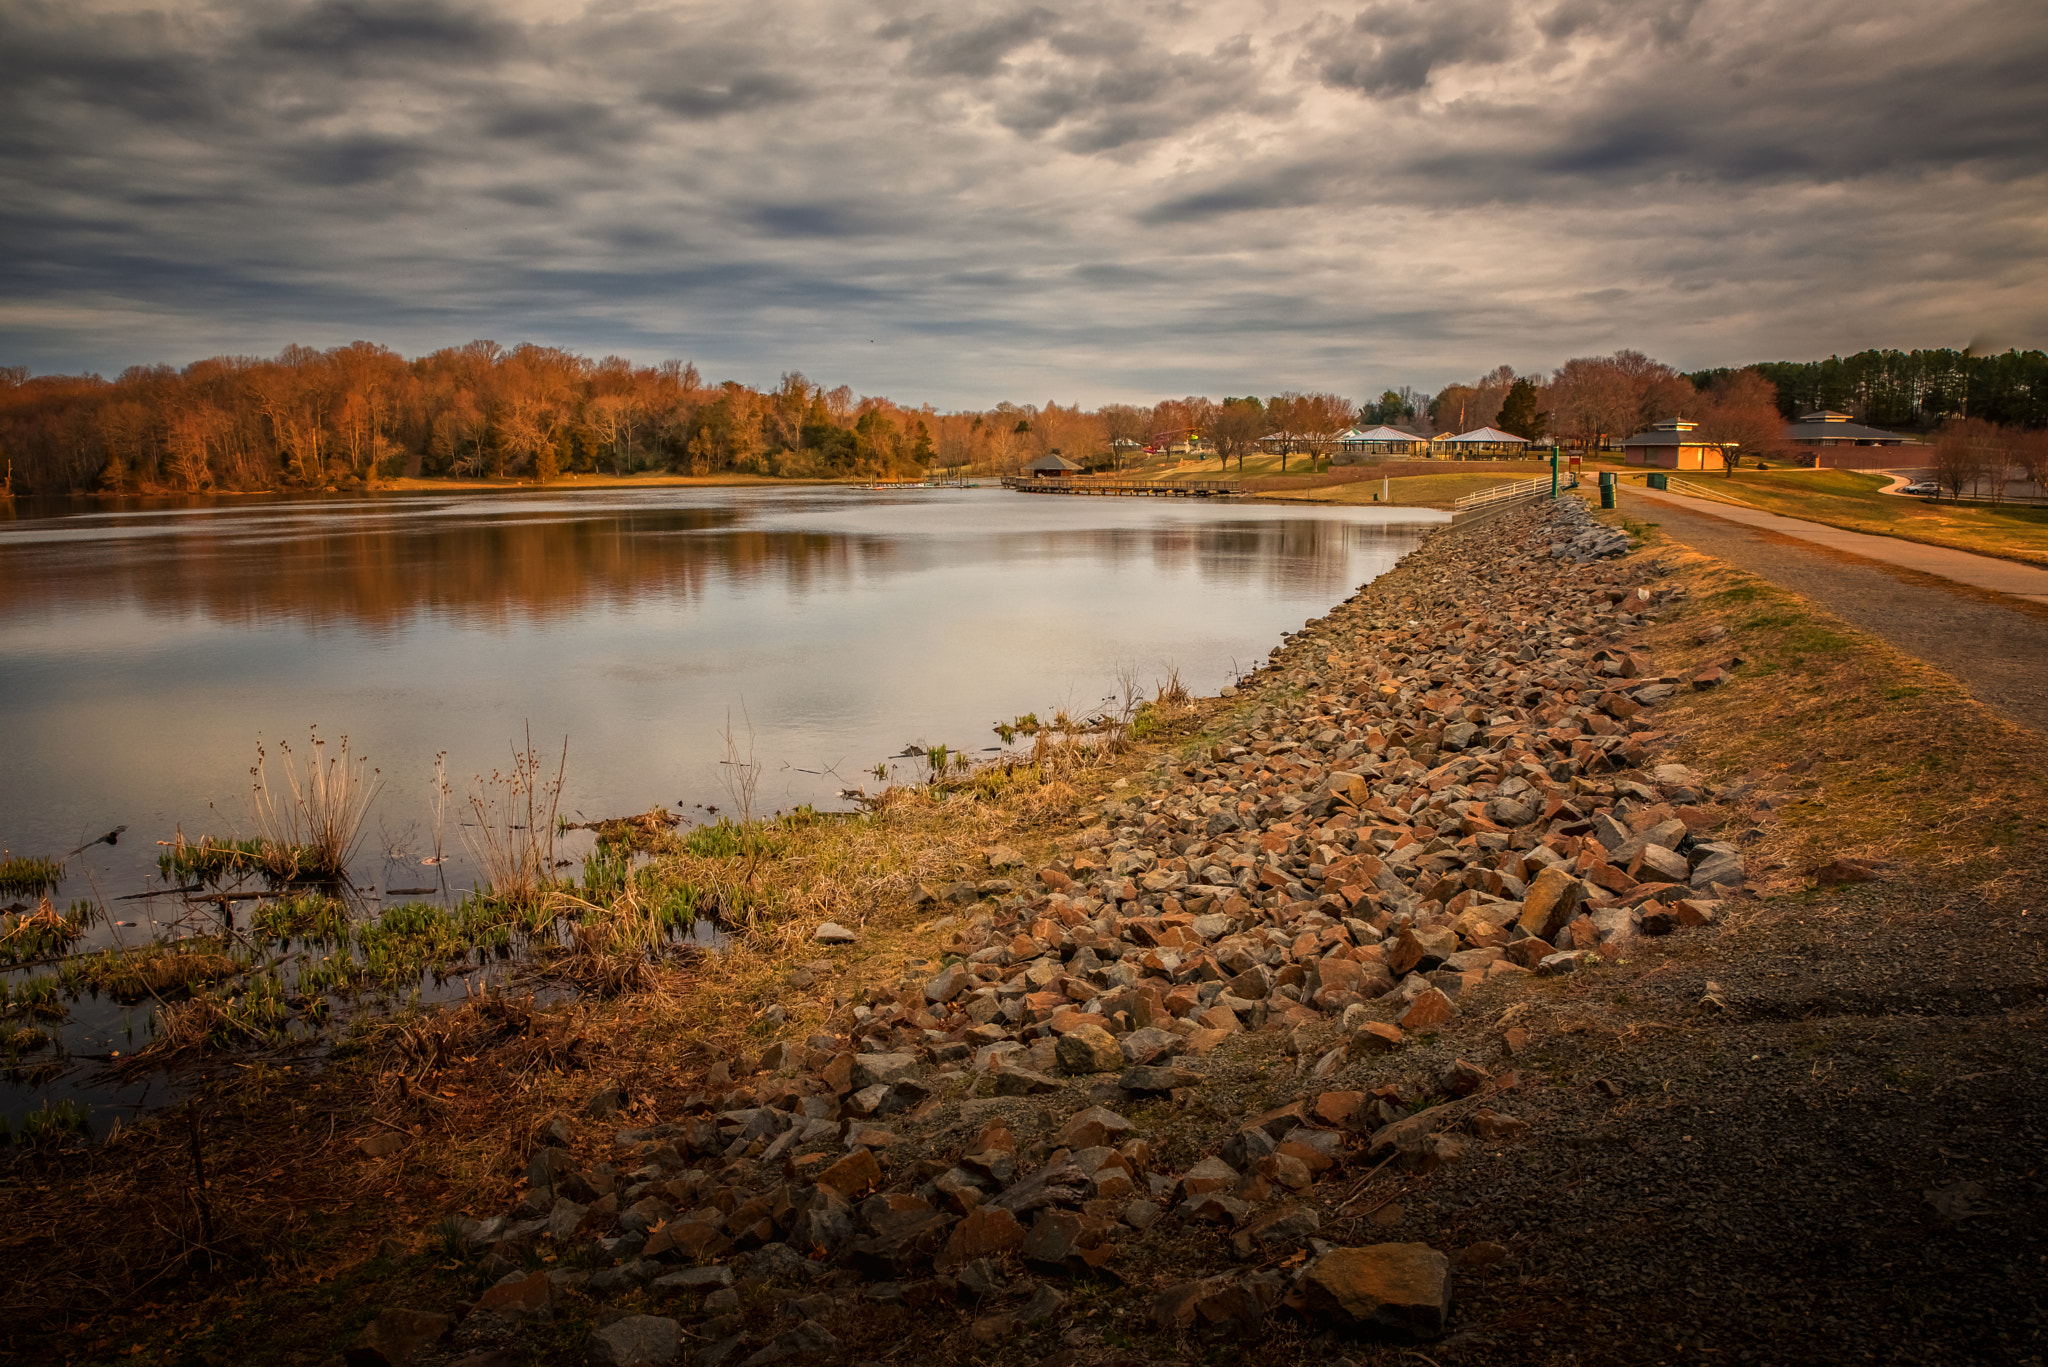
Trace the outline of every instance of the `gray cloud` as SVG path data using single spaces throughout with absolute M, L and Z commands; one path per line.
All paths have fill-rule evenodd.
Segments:
M 1937 13 L 1903 0 L 1322 0 L 1205 0 L 1102 8 L 1057 0 L 936 7 L 927 0 L 771 0 L 662 6 L 647 0 L 210 0 L 140 12 L 117 0 L 17 0 L 0 8 L 0 360 L 63 370 L 371 337 L 413 351 L 481 335 L 696 360 L 711 374 L 770 381 L 783 369 L 938 403 L 1324 387 L 1359 393 L 1630 344 L 1687 364 L 1995 335 L 2048 343 L 2047 10 L 2018 0 L 1964 0 Z
M 886 41 L 908 40 L 910 47 L 904 64 L 907 69 L 929 77 L 987 78 L 998 73 L 1009 54 L 1054 29 L 1059 21 L 1052 10 L 1034 6 L 964 22 L 947 23 L 948 16 L 929 13 L 884 24 L 875 32 Z
M 480 64 L 502 57 L 517 46 L 518 30 L 514 25 L 479 8 L 458 7 L 434 0 L 386 0 L 382 3 L 367 3 L 363 0 L 320 0 L 316 3 L 287 9 L 253 33 L 255 45 L 266 52 L 290 54 L 326 65 L 383 62 L 406 65 Z
M 1433 73 L 1444 66 L 1499 63 L 1513 52 L 1511 40 L 1518 26 L 1515 9 L 1496 0 L 1377 0 L 1359 11 L 1347 29 L 1331 35 L 1311 63 L 1326 83 L 1376 96 L 1414 93 L 1427 86 Z

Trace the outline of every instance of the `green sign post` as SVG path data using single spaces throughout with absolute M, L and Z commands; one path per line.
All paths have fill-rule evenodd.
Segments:
M 1557 497 L 1559 485 L 1559 448 L 1554 439 L 1550 449 L 1551 482 L 1550 497 L 1553 501 Z

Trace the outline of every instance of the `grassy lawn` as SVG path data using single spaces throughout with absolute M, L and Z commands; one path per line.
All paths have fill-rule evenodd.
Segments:
M 1738 472 L 1731 477 L 1714 474 L 1682 476 L 1699 485 L 1725 491 L 1732 497 L 1763 510 L 1860 532 L 1883 535 L 2039 565 L 2048 565 L 2048 508 L 1954 504 L 1878 493 L 1888 481 L 1880 476 L 1851 471 L 1782 469 Z
M 1226 472 L 1214 456 L 1201 460 L 1167 457 L 1148 461 L 1125 472 L 1122 477 L 1176 481 L 1253 479 L 1283 474 L 1280 455 L 1258 454 L 1245 457 L 1242 472 L 1233 458 Z M 1319 469 L 1321 463 L 1305 455 L 1296 454 L 1287 457 L 1285 474 L 1304 475 Z
M 1457 498 L 1482 490 L 1520 481 L 1533 475 L 1504 474 L 1499 472 L 1462 472 L 1399 477 L 1385 481 L 1387 500 L 1393 505 L 1450 508 Z M 1261 497 L 1346 505 L 1370 505 L 1380 500 L 1384 483 L 1379 477 L 1325 487 L 1267 494 Z

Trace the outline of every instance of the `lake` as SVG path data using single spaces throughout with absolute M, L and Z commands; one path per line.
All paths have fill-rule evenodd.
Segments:
M 304 755 L 309 731 L 370 760 L 380 785 L 352 876 L 371 898 L 419 886 L 459 894 L 474 881 L 458 840 L 445 837 L 446 866 L 432 866 L 434 761 L 442 755 L 457 805 L 476 776 L 504 769 L 528 736 L 551 768 L 568 745 L 561 811 L 575 821 L 630 814 L 660 803 L 697 819 L 730 803 L 719 773 L 727 726 L 763 767 L 756 809 L 845 808 L 842 790 L 923 776 L 907 746 L 939 744 L 980 756 L 1001 745 L 991 726 L 1024 714 L 1099 710 L 1127 671 L 1147 691 L 1174 673 L 1194 692 L 1212 693 L 1263 659 L 1282 633 L 1324 612 L 1395 562 L 1443 513 L 1232 502 L 1030 496 L 993 489 L 829 489 L 681 488 L 72 506 L 0 520 L 0 847 L 67 860 L 57 903 L 91 897 L 132 927 L 100 927 L 83 945 L 135 940 L 176 915 L 176 898 L 117 902 L 156 885 L 161 840 L 253 834 L 249 773 L 261 742 L 276 763 L 280 742 Z M 86 845 L 119 826 L 119 843 Z

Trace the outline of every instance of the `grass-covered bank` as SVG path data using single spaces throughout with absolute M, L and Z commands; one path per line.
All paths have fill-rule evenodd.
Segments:
M 2048 507 L 1957 502 L 1881 493 L 1891 481 L 1884 476 L 1853 471 L 1785 468 L 1688 475 L 1689 480 L 1764 511 L 1873 535 L 1882 535 L 2036 565 L 2048 565 Z M 1639 484 L 1643 474 L 1629 470 L 1623 477 Z

